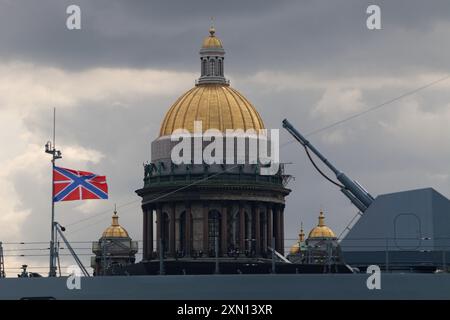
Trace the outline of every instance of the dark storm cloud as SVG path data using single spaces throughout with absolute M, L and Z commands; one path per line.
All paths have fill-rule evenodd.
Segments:
M 198 51 L 203 36 L 206 36 L 211 16 L 216 16 L 218 27 L 229 22 L 232 16 L 238 19 L 253 15 L 267 15 L 270 11 L 282 6 L 282 2 L 262 1 L 256 6 L 252 2 L 242 1 L 227 1 L 226 6 L 218 1 L 77 1 L 44 0 L 39 2 L 33 1 L 2 1 L 2 9 L 0 13 L 0 36 L 4 41 L 0 53 L 6 59 L 24 58 L 31 61 L 68 68 L 83 68 L 95 66 L 125 66 L 138 67 L 177 68 L 196 58 L 193 53 Z M 78 4 L 82 9 L 82 30 L 69 32 L 65 26 L 67 15 L 65 11 L 68 4 Z M 220 14 L 225 18 L 221 22 Z
M 440 22 L 449 23 L 450 2 L 443 0 L 425 1 L 377 1 L 382 11 L 382 31 L 369 31 L 366 27 L 366 7 L 374 1 L 208 1 L 158 1 L 90 0 L 70 1 L 52 0 L 30 1 L 5 1 L 1 2 L 0 21 L 0 56 L 6 61 L 19 59 L 66 68 L 87 68 L 95 66 L 144 67 L 184 70 L 196 70 L 195 61 L 202 37 L 206 35 L 210 16 L 215 16 L 218 35 L 222 38 L 228 51 L 229 70 L 235 73 L 252 72 L 263 69 L 325 72 L 332 76 L 351 72 L 362 73 L 370 71 L 406 71 L 412 66 L 419 68 L 432 66 L 437 69 L 450 68 L 450 62 L 440 57 L 435 51 L 450 49 L 448 42 L 437 32 L 437 38 L 430 34 Z M 82 31 L 69 31 L 65 28 L 66 6 L 76 3 L 82 8 Z

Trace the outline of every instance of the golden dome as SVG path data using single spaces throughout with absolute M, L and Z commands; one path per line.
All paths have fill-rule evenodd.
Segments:
M 298 240 L 291 248 L 290 250 L 290 254 L 298 254 L 301 250 L 301 243 L 304 242 L 305 238 L 303 237 L 305 236 L 303 228 L 303 224 L 301 222 L 301 227 Z
M 128 233 L 123 227 L 119 225 L 118 220 L 118 216 L 116 211 L 114 211 L 114 213 L 112 217 L 112 224 L 103 232 L 102 237 L 103 238 L 127 238 L 129 237 Z
M 323 213 L 321 210 L 319 217 L 319 221 L 318 226 L 317 226 L 311 230 L 308 236 L 308 239 L 313 238 L 336 238 L 336 236 L 332 230 L 328 227 L 325 224 L 324 220 L 325 218 Z
M 204 39 L 202 46 L 203 49 L 210 48 L 223 48 L 221 40 L 217 37 L 215 35 L 215 29 L 212 25 L 209 30 L 210 35 Z
M 290 249 L 290 254 L 298 254 L 300 251 L 300 245 L 297 241 Z
M 214 128 L 223 132 L 227 129 L 256 129 L 254 130 L 264 129 L 264 124 L 260 116 L 252 104 L 241 94 L 236 90 L 225 84 L 203 84 L 195 87 L 183 94 L 172 106 L 167 113 L 162 123 L 160 131 L 160 136 L 171 135 L 175 129 L 185 129 L 192 133 L 194 130 L 194 121 L 202 121 L 202 131 Z

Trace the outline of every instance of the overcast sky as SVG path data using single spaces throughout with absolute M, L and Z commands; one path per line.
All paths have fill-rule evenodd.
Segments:
M 0 154 L 0 238 L 6 250 L 25 247 L 12 242 L 44 242 L 49 240 L 51 173 L 49 159 L 42 146 L 51 138 L 52 108 L 57 107 L 57 144 L 64 154 L 58 165 L 107 175 L 110 189 L 110 200 L 61 203 L 56 204 L 57 221 L 68 226 L 67 237 L 73 241 L 94 241 L 109 224 L 114 202 L 119 208 L 120 222 L 135 240 L 142 240 L 142 216 L 135 190 L 143 186 L 143 162 L 150 160 L 150 143 L 157 135 L 165 113 L 176 98 L 192 87 L 199 74 L 198 52 L 203 38 L 207 35 L 211 16 L 215 17 L 216 35 L 222 39 L 226 52 L 225 72 L 232 85 L 253 103 L 269 128 L 280 128 L 282 119 L 287 118 L 302 132 L 308 133 L 396 97 L 448 75 L 450 71 L 450 4 L 449 0 L 417 1 L 162 1 L 100 0 L 94 1 L 30 0 L 0 0 L 0 135 L 2 146 Z M 310 140 L 338 167 L 365 186 L 373 195 L 430 186 L 450 197 L 450 80 L 446 80 L 358 118 L 311 136 Z M 296 177 L 288 186 L 293 190 L 286 203 L 286 238 L 296 239 L 301 220 L 307 232 L 317 223 L 318 211 L 324 210 L 327 223 L 338 235 L 357 212 L 338 190 L 316 173 L 298 144 L 292 142 L 281 149 L 282 161 L 288 163 L 286 172 Z M 47 257 L 12 257 L 13 251 L 4 251 L 8 268 L 27 263 L 36 271 L 47 272 L 36 267 L 47 265 Z M 66 28 L 66 7 L 71 4 L 80 5 L 82 13 L 82 30 L 70 31 Z M 381 6 L 382 30 L 368 30 L 366 9 L 370 3 Z M 90 243 L 75 243 L 84 260 L 88 264 Z M 290 140 L 289 135 L 281 129 L 282 143 Z M 46 249 L 45 243 L 27 247 Z M 74 264 L 66 256 L 61 265 Z M 49 251 L 41 250 L 32 253 L 45 255 Z M 287 249 L 294 241 L 287 240 Z M 7 270 L 12 277 L 17 272 Z

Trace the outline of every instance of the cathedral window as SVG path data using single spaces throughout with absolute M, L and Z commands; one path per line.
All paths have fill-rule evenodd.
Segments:
M 217 211 L 214 210 L 209 212 L 208 217 L 208 252 L 210 256 L 215 256 L 216 252 L 216 240 L 218 243 L 220 249 L 220 239 L 221 229 L 220 231 L 221 222 L 220 220 L 221 214 Z

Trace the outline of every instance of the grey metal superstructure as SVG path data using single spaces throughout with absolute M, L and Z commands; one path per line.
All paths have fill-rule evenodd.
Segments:
M 377 264 L 389 268 L 400 268 L 433 266 L 445 269 L 450 261 L 450 200 L 431 188 L 412 190 L 387 194 L 379 195 L 373 203 L 351 229 L 340 243 L 346 262 L 358 266 L 363 266 L 369 264 Z

